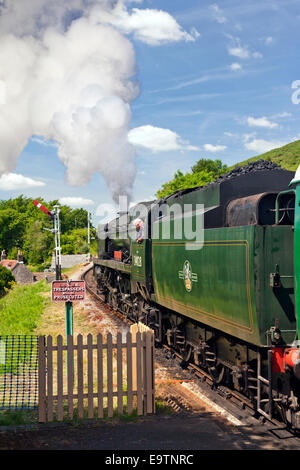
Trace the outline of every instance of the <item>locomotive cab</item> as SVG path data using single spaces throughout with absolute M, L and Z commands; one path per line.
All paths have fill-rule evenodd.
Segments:
M 297 379 L 300 380 L 300 357 L 299 353 L 300 343 L 300 165 L 290 185 L 295 187 L 278 194 L 276 201 L 276 223 L 280 224 L 283 216 L 288 220 L 292 220 L 294 228 L 294 278 L 295 300 L 295 310 L 297 334 L 297 338 L 294 343 L 295 347 L 284 352 L 286 356 L 284 365 L 292 369 Z

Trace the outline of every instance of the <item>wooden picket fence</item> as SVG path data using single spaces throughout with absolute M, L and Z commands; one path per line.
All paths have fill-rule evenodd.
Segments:
M 57 337 L 57 344 L 54 346 L 52 336 L 39 336 L 39 422 L 61 421 L 66 417 L 72 420 L 76 414 L 79 418 L 112 417 L 116 414 L 131 413 L 136 410 L 138 415 L 155 413 L 154 386 L 154 339 L 152 330 L 142 332 L 138 331 L 134 332 L 134 340 L 132 332 L 127 332 L 126 337 L 122 339 L 122 334 L 118 333 L 115 343 L 110 332 L 106 338 L 106 342 L 101 334 L 97 335 L 95 342 L 91 333 L 87 337 L 86 344 L 83 344 L 83 336 L 79 334 L 75 345 L 73 336 L 68 336 L 66 346 L 61 335 Z

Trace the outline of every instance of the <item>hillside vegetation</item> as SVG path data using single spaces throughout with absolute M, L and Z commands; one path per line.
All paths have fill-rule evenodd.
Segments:
M 288 170 L 295 171 L 300 163 L 300 140 L 298 140 L 276 149 L 273 149 L 263 154 L 251 158 L 238 163 L 239 166 L 242 166 L 250 162 L 256 161 L 260 159 L 268 160 L 273 162 Z M 230 169 L 234 167 L 234 164 Z
M 213 181 L 223 174 L 233 169 L 236 165 L 241 166 L 246 165 L 251 162 L 254 162 L 261 159 L 273 162 L 288 170 L 295 171 L 300 163 L 300 140 L 298 140 L 279 148 L 274 149 L 265 153 L 248 159 L 238 163 L 229 168 L 219 160 L 201 159 L 191 168 L 191 171 L 184 174 L 179 169 L 171 180 L 163 184 L 156 194 L 156 198 L 162 198 L 171 194 L 179 190 L 206 185 L 208 183 Z

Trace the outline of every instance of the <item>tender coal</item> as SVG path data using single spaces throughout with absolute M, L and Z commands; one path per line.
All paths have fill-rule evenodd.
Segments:
M 229 172 L 219 176 L 215 181 L 207 184 L 206 186 L 226 180 L 242 175 L 249 173 L 260 171 L 272 170 L 277 169 L 283 169 L 279 165 L 273 162 L 266 160 L 261 159 L 254 162 L 251 162 L 246 165 L 242 166 L 237 165 Z
M 250 162 L 246 165 L 242 166 L 236 165 L 232 170 L 227 173 L 221 175 L 215 180 L 203 186 L 201 186 L 179 190 L 159 200 L 159 204 L 163 203 L 169 199 L 176 198 L 188 193 L 219 183 L 247 174 L 262 171 L 282 170 L 281 166 L 271 161 L 261 159 L 253 162 Z M 158 202 L 157 200 L 153 202 Z

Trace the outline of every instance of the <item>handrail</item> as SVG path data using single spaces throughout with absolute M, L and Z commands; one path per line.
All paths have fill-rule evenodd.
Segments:
M 289 189 L 291 190 L 286 190 L 279 193 L 278 194 L 276 198 L 276 202 L 275 207 L 276 211 L 275 220 L 276 225 L 280 224 L 279 223 L 279 200 L 282 195 L 287 194 L 296 194 L 296 190 L 294 189 Z

